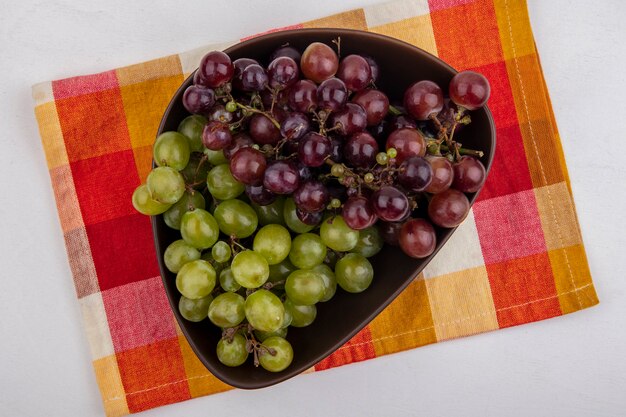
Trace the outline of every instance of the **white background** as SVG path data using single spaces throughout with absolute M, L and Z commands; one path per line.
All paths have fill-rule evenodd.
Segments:
M 275 387 L 253 392 L 233 391 L 148 411 L 144 416 L 239 416 L 243 415 L 316 416 L 620 416 L 626 415 L 626 179 L 625 156 L 626 136 L 626 2 L 619 0 L 529 0 L 532 23 L 563 141 L 584 240 L 601 304 L 591 309 L 556 319 L 429 346 L 295 379 Z M 193 0 L 182 11 L 175 0 L 112 0 L 93 6 L 77 0 L 6 0 L 0 13 L 0 251 L 2 287 L 0 291 L 0 416 L 90 416 L 103 414 L 67 260 L 49 179 L 33 113 L 30 86 L 36 82 L 110 69 L 220 41 L 373 3 L 380 0 L 219 1 Z

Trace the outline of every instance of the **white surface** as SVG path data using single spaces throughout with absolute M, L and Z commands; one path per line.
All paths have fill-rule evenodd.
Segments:
M 300 378 L 272 388 L 254 392 L 234 391 L 148 411 L 144 416 L 238 416 L 249 414 L 283 416 L 403 416 L 625 416 L 626 410 L 626 313 L 624 297 L 626 288 L 626 209 L 624 149 L 626 126 L 626 53 L 626 3 L 621 0 L 529 0 L 532 23 L 564 145 L 584 239 L 601 304 L 586 311 L 551 320 L 434 345 Z M 29 86 L 40 81 L 103 70 L 297 22 L 372 3 L 379 0 L 234 1 L 216 2 L 197 0 L 186 2 L 191 13 L 179 12 L 176 1 L 154 0 L 101 2 L 104 6 L 91 6 L 70 0 L 4 2 L 0 16 L 0 145 L 0 254 L 3 286 L 0 292 L 0 416 L 90 416 L 103 414 L 76 301 L 46 166 L 33 114 Z

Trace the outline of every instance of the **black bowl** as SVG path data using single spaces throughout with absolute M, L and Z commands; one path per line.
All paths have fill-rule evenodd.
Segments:
M 339 289 L 332 300 L 319 304 L 317 317 L 313 324 L 304 328 L 290 328 L 288 338 L 294 348 L 294 360 L 286 370 L 273 374 L 259 367 L 255 368 L 250 360 L 242 366 L 233 368 L 221 364 L 216 355 L 216 345 L 221 336 L 221 331 L 207 320 L 195 323 L 184 320 L 177 309 L 180 296 L 175 284 L 175 274 L 168 271 L 163 262 L 163 254 L 169 244 L 181 236 L 178 232 L 167 227 L 162 216 L 154 216 L 152 222 L 156 249 L 164 285 L 172 309 L 185 336 L 201 362 L 217 377 L 226 383 L 238 388 L 253 389 L 269 386 L 290 378 L 315 365 L 346 342 L 380 313 L 425 267 L 453 233 L 454 229 L 437 229 L 438 242 L 435 252 L 427 258 L 419 260 L 408 257 L 398 248 L 386 245 L 380 253 L 370 259 L 375 272 L 375 277 L 371 286 L 362 294 L 351 294 Z M 342 29 L 304 29 L 279 32 L 257 37 L 228 48 L 225 52 L 233 59 L 244 57 L 254 58 L 265 64 L 272 51 L 286 42 L 302 50 L 316 40 L 330 45 L 333 39 L 341 36 L 341 51 L 344 56 L 352 53 L 370 55 L 379 63 L 381 76 L 376 85 L 393 100 L 401 101 L 404 90 L 415 81 L 429 79 L 446 88 L 456 71 L 438 58 L 414 46 L 392 38 L 368 32 Z M 464 146 L 484 151 L 485 156 L 482 160 L 488 170 L 491 165 L 495 148 L 495 126 L 490 112 L 486 107 L 471 113 L 472 123 L 464 128 L 460 137 Z M 164 114 L 157 134 L 177 129 L 178 124 L 189 114 L 182 105 L 183 91 L 193 82 L 190 76 L 177 91 Z M 476 195 L 470 195 L 470 202 L 475 201 Z

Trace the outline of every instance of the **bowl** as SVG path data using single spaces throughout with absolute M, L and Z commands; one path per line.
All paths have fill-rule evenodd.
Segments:
M 399 248 L 386 245 L 380 253 L 370 259 L 375 272 L 373 284 L 361 294 L 351 294 L 339 289 L 332 300 L 319 304 L 317 318 L 310 326 L 302 328 L 290 328 L 288 338 L 294 349 L 293 363 L 282 372 L 272 373 L 260 367 L 255 368 L 250 360 L 240 367 L 229 368 L 218 361 L 215 347 L 221 336 L 221 331 L 207 320 L 195 323 L 184 320 L 177 309 L 180 296 L 175 284 L 175 274 L 168 271 L 163 262 L 164 251 L 171 242 L 180 238 L 178 232 L 167 227 L 161 215 L 152 218 L 155 245 L 164 286 L 173 312 L 183 333 L 199 359 L 217 378 L 234 387 L 252 389 L 266 387 L 288 379 L 310 368 L 340 347 L 371 321 L 409 285 L 431 260 L 452 234 L 455 229 L 437 229 L 438 246 L 431 256 L 419 260 L 408 257 Z M 401 100 L 404 89 L 417 80 L 430 79 L 444 88 L 457 71 L 435 56 L 407 43 L 385 36 L 361 31 L 341 29 L 300 29 L 268 34 L 242 42 L 225 50 L 233 60 L 243 57 L 255 58 L 267 66 L 267 58 L 274 49 L 287 43 L 302 50 L 310 43 L 317 41 L 329 44 L 337 37 L 341 37 L 341 54 L 345 56 L 352 53 L 370 55 L 379 63 L 381 76 L 376 85 L 393 100 Z M 495 127 L 490 111 L 485 107 L 472 113 L 472 122 L 462 130 L 461 141 L 465 147 L 481 150 L 486 154 L 482 160 L 488 170 L 491 165 L 495 148 Z M 181 120 L 189 115 L 182 103 L 183 92 L 192 82 L 191 76 L 179 87 L 164 114 L 157 134 L 176 129 Z M 473 204 L 476 194 L 468 196 Z

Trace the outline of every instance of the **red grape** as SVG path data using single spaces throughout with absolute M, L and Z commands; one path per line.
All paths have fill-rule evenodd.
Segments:
M 301 70 L 305 77 L 317 83 L 320 83 L 325 80 L 332 77 L 336 74 L 339 64 L 337 55 L 332 48 L 325 44 L 318 42 L 314 42 L 307 47 L 303 53 L 300 62 Z
M 236 152 L 230 159 L 230 170 L 234 178 L 245 184 L 252 185 L 257 185 L 261 184 L 267 164 L 266 158 L 262 152 L 252 147 L 243 147 Z
M 424 258 L 432 254 L 436 246 L 436 235 L 433 227 L 426 219 L 410 219 L 401 227 L 399 238 L 399 243 L 404 253 L 413 258 Z
M 261 144 L 275 144 L 281 139 L 280 131 L 269 118 L 261 114 L 255 114 L 250 118 L 249 133 L 255 142 Z
M 367 61 L 370 67 L 371 71 L 371 77 L 373 82 L 377 81 L 379 77 L 380 71 L 378 63 L 371 57 L 369 56 L 363 55 L 362 57 Z
M 333 127 L 337 127 L 337 132 L 341 135 L 348 136 L 363 130 L 366 128 L 367 122 L 367 116 L 364 109 L 360 105 L 352 103 L 347 103 L 345 107 L 331 115 L 330 125 Z
M 288 114 L 282 122 L 280 132 L 283 137 L 289 139 L 298 139 L 304 136 L 310 129 L 310 123 L 308 117 L 302 113 L 297 112 L 293 112 Z
M 343 155 L 346 161 L 356 167 L 367 168 L 374 164 L 376 156 L 379 150 L 377 141 L 367 132 L 360 132 L 351 136 L 345 144 L 343 151 Z
M 343 143 L 342 141 L 336 138 L 332 138 L 331 141 L 331 150 L 329 158 L 334 162 L 342 162 L 343 160 L 343 150 L 342 152 Z
M 463 71 L 456 74 L 452 79 L 449 85 L 449 94 L 452 101 L 456 104 L 470 110 L 475 110 L 485 105 L 490 95 L 490 85 L 487 79 L 481 74 L 471 71 Z
M 213 51 L 206 54 L 202 59 L 199 68 L 202 78 L 207 86 L 214 88 L 221 86 L 232 79 L 234 72 L 234 67 L 229 56 L 223 52 L 219 51 Z
M 202 79 L 201 72 L 198 70 L 197 69 L 194 73 L 193 80 L 193 85 L 203 86 L 204 87 L 209 87 L 204 83 L 206 82 Z
M 254 203 L 260 206 L 264 206 L 268 205 L 272 203 L 276 200 L 277 196 L 266 189 L 261 185 L 253 186 L 255 185 L 247 185 L 245 191 L 246 189 L 246 194 L 250 199 Z
M 191 85 L 185 90 L 182 101 L 185 108 L 192 114 L 204 114 L 208 113 L 215 103 L 215 95 L 212 89 L 197 85 Z
M 416 156 L 408 158 L 399 166 L 398 179 L 399 183 L 407 190 L 415 192 L 420 192 L 425 190 L 430 185 L 432 178 L 432 168 L 428 161 L 424 158 Z
M 329 78 L 320 84 L 317 90 L 317 105 L 322 109 L 332 111 L 337 111 L 345 104 L 348 96 L 348 92 L 344 82 L 337 78 Z
M 404 98 L 404 106 L 409 114 L 418 120 L 427 120 L 431 114 L 439 112 L 443 107 L 443 94 L 441 88 L 432 81 L 424 80 L 413 84 L 405 91 Z
M 426 188 L 426 192 L 434 194 L 440 193 L 448 189 L 451 185 L 454 177 L 454 173 L 452 165 L 446 157 L 433 156 L 429 156 L 425 159 L 430 163 L 433 172 L 431 184 Z
M 299 75 L 299 71 L 297 63 L 290 57 L 283 56 L 275 59 L 269 64 L 267 74 L 268 72 L 270 86 L 273 88 L 285 88 L 295 83 L 298 79 Z
M 285 160 L 277 160 L 270 163 L 267 167 L 265 171 L 263 182 L 264 187 L 269 191 L 276 194 L 292 194 L 299 186 L 300 180 L 298 171 L 295 163 Z
M 299 63 L 301 58 L 301 53 L 294 46 L 285 45 L 278 48 L 270 55 L 269 60 L 271 62 L 279 57 L 288 57 L 292 59 L 297 63 Z
M 395 246 L 399 246 L 399 237 L 402 223 L 395 222 L 391 222 L 379 221 L 377 224 L 382 237 L 385 242 L 390 245 Z
M 289 90 L 289 97 L 288 95 L 289 105 L 292 110 L 302 112 L 304 113 L 314 111 L 317 106 L 317 86 L 311 80 L 298 80 Z
M 417 124 L 410 116 L 403 114 L 393 117 L 389 126 L 391 131 L 398 130 L 404 128 L 410 128 L 415 129 L 417 128 Z
M 232 138 L 230 130 L 227 124 L 215 121 L 210 121 L 205 125 L 202 136 L 202 142 L 209 150 L 220 150 L 227 146 L 232 142 Z
M 477 159 L 470 156 L 462 156 L 458 162 L 454 164 L 454 178 L 452 186 L 454 188 L 465 193 L 470 193 L 477 192 L 483 185 L 486 179 L 486 171 L 484 165 Z
M 308 180 L 312 178 L 312 173 L 310 168 L 305 165 L 301 162 L 298 162 L 297 165 L 298 172 L 300 177 L 300 181 L 303 182 Z
M 339 65 L 336 76 L 344 82 L 349 90 L 354 91 L 359 91 L 364 89 L 370 82 L 372 77 L 371 73 L 371 69 L 367 61 L 362 56 L 352 54 L 354 55 L 349 55 L 342 59 Z
M 449 189 L 438 194 L 435 194 L 431 200 L 428 207 L 428 213 L 432 222 L 441 227 L 451 228 L 459 225 L 465 219 L 469 212 L 470 206 L 468 199 L 462 192 L 454 189 Z
M 418 130 L 409 128 L 404 128 L 393 131 L 388 137 L 386 145 L 386 149 L 394 148 L 397 152 L 397 160 L 400 164 L 406 159 L 413 156 L 424 156 L 426 152 L 426 143 L 422 135 Z
M 318 224 L 322 221 L 323 217 L 323 211 L 317 212 L 312 213 L 307 211 L 296 208 L 296 215 L 300 221 L 307 225 L 314 226 Z
M 371 201 L 374 210 L 378 217 L 385 221 L 392 222 L 400 221 L 407 217 L 409 213 L 409 203 L 407 197 L 401 191 L 394 187 L 390 186 L 383 186 L 372 194 Z
M 325 159 L 330 155 L 331 149 L 331 141 L 326 137 L 314 132 L 308 132 L 300 141 L 298 155 L 301 162 L 305 165 L 311 167 L 318 167 L 324 164 Z
M 228 123 L 232 122 L 233 117 L 233 113 L 227 111 L 222 104 L 217 104 L 213 106 L 209 112 L 207 117 L 209 121 L 215 121 L 223 123 Z
M 372 126 L 379 125 L 388 113 L 389 107 L 389 101 L 386 95 L 381 91 L 372 89 L 368 89 L 359 92 L 353 97 L 351 101 L 361 106 L 365 111 L 367 118 L 367 125 Z
M 343 204 L 342 215 L 347 225 L 354 230 L 361 230 L 371 226 L 376 222 L 377 217 L 371 204 L 367 198 L 363 196 L 352 196 Z
M 248 92 L 259 91 L 263 91 L 267 87 L 268 83 L 268 76 L 264 70 L 260 65 L 256 64 L 251 64 L 246 67 L 242 72 L 240 76 L 241 80 L 241 90 Z
M 247 133 L 243 132 L 238 132 L 233 136 L 230 144 L 223 149 L 224 156 L 230 160 L 235 153 L 240 149 L 244 147 L 248 147 L 253 145 L 254 143 L 251 137 Z
M 323 211 L 328 203 L 330 197 L 328 190 L 322 182 L 315 180 L 309 180 L 300 185 L 300 187 L 294 192 L 293 196 L 296 206 L 301 210 L 313 213 Z

